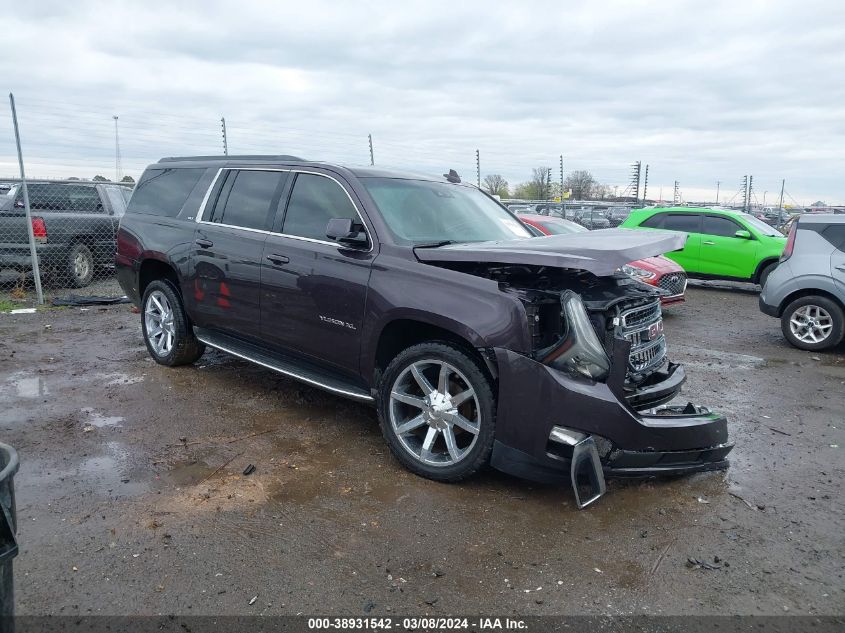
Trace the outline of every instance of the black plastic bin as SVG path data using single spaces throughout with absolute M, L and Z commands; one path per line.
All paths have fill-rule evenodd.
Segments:
M 14 477 L 18 470 L 19 464 L 17 452 L 10 446 L 0 442 L 0 630 L 6 631 L 9 623 L 5 616 L 14 616 L 13 558 L 18 554 L 18 547 L 16 535 L 17 528 L 14 487 Z

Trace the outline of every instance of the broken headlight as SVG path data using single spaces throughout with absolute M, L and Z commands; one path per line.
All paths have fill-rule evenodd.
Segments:
M 604 381 L 610 373 L 610 361 L 593 327 L 580 296 L 571 290 L 567 290 L 560 297 L 564 327 L 563 335 L 556 343 L 537 352 L 537 359 L 544 364 L 577 377 L 584 377 L 597 381 Z

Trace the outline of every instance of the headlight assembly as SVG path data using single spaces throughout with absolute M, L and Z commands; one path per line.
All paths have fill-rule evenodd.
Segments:
M 653 280 L 656 276 L 656 274 L 643 268 L 628 264 L 621 267 L 621 271 L 637 279 L 644 280 Z
M 561 294 L 561 305 L 564 323 L 563 336 L 552 345 L 537 352 L 537 359 L 544 364 L 577 377 L 583 377 L 598 381 L 604 381 L 610 373 L 610 361 L 593 327 L 580 296 L 571 290 L 567 290 Z

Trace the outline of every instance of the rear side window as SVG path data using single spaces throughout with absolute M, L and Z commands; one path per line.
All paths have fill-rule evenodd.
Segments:
M 318 240 L 327 241 L 326 232 L 328 221 L 335 218 L 351 219 L 356 220 L 358 216 L 356 210 L 349 197 L 337 182 L 329 178 L 317 175 L 301 173 L 297 175 L 287 208 L 281 233 Z
M 704 216 L 702 233 L 715 236 L 735 237 L 736 232 L 744 229 L 726 217 L 709 216 Z
M 697 214 L 667 214 L 662 227 L 667 230 L 698 233 L 701 233 L 701 216 Z
M 128 208 L 128 212 L 142 214 L 173 217 L 178 215 L 194 187 L 206 169 L 153 168 L 146 171 L 137 185 Z
M 70 185 L 58 183 L 32 183 L 27 186 L 31 209 L 36 210 L 45 210 L 90 213 L 100 213 L 104 212 L 98 193 L 93 186 L 77 185 Z
M 845 251 L 845 225 L 830 225 L 822 232 L 822 236 L 836 248 L 841 251 Z
M 243 170 L 229 175 L 227 185 L 231 179 L 231 186 L 223 189 L 217 207 L 220 211 L 215 210 L 214 220 L 227 225 L 255 229 L 266 230 L 269 224 L 271 207 L 275 209 L 274 201 L 282 180 L 287 174 L 276 171 Z

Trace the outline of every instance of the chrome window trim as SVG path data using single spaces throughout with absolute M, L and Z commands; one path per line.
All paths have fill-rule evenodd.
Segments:
M 358 249 L 346 249 L 350 250 L 359 250 L 359 252 L 371 253 L 374 248 L 374 241 L 372 237 L 372 233 L 359 208 L 347 189 L 341 182 L 332 176 L 320 172 L 303 169 L 259 167 L 233 167 L 220 167 L 204 195 L 195 220 L 196 223 L 245 231 L 288 238 L 312 243 L 328 245 L 338 248 L 342 247 L 341 243 L 325 240 L 321 240 L 285 233 L 211 222 L 204 219 L 210 195 L 223 172 L 232 170 L 247 171 L 271 171 L 297 174 L 302 173 L 325 177 L 335 182 L 346 195 L 353 207 L 363 227 L 368 239 L 369 247 L 366 251 Z

